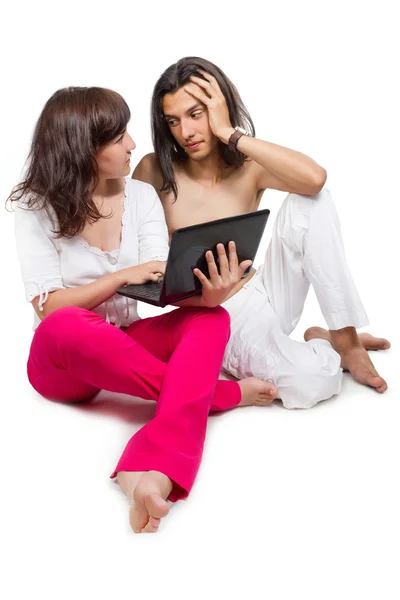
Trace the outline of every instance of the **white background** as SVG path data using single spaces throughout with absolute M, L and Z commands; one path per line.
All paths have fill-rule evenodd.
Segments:
M 126 499 L 108 478 L 128 438 L 153 415 L 155 405 L 104 393 L 93 408 L 62 406 L 42 400 L 29 386 L 24 369 L 31 338 L 32 309 L 25 301 L 15 252 L 12 215 L 1 209 L 1 431 L 2 489 L 1 498 L 2 596 L 8 600 L 30 597 L 52 600 L 99 598 L 220 598 L 336 600 L 371 599 L 399 600 L 400 588 L 398 575 L 400 534 L 398 477 L 399 441 L 399 328 L 398 324 L 399 162 L 398 21 L 395 17 L 395 2 L 273 1 L 232 3 L 212 2 L 37 2 L 16 2 L 1 9 L 1 199 L 19 179 L 36 119 L 49 96 L 58 88 L 71 85 L 112 87 L 123 95 L 132 109 L 130 132 L 137 143 L 132 166 L 150 149 L 149 107 L 153 84 L 164 69 L 184 55 L 200 55 L 218 64 L 238 87 L 256 125 L 257 136 L 308 153 L 328 170 L 328 185 L 338 205 L 351 269 L 370 318 L 370 332 L 391 338 L 393 349 L 373 357 L 379 371 L 389 382 L 389 390 L 383 397 L 345 377 L 342 394 L 309 411 L 288 411 L 279 406 L 243 409 L 210 418 L 203 464 L 189 501 L 176 504 L 156 535 L 134 535 L 128 527 Z M 295 335 L 299 340 L 306 326 L 324 323 L 312 294 Z M 257 263 L 261 262 L 273 221 L 284 195 L 268 191 L 261 206 L 271 208 L 272 216 Z

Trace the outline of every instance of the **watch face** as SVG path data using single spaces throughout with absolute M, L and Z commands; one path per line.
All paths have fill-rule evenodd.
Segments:
M 235 129 L 245 135 L 249 135 L 247 131 L 243 128 L 237 126 L 236 128 L 235 126 Z

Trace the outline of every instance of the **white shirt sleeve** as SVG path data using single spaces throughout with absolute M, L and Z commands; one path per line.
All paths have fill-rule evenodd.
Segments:
M 169 248 L 168 243 L 168 231 L 163 208 L 160 200 L 155 190 L 151 185 L 142 183 L 144 187 L 143 192 L 140 196 L 140 203 L 138 207 L 138 233 L 139 255 L 139 265 L 152 260 L 167 261 Z
M 26 208 L 24 202 L 20 201 L 15 206 L 15 231 L 17 248 L 26 298 L 30 302 L 39 295 L 38 309 L 43 310 L 42 306 L 47 299 L 49 292 L 64 288 L 60 270 L 60 263 L 58 253 L 51 236 L 51 232 L 49 228 L 50 221 L 46 222 L 43 210 L 34 210 Z

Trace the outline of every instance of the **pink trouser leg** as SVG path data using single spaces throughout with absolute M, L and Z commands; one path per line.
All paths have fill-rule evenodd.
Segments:
M 176 326 L 176 309 L 159 317 L 142 319 L 134 322 L 130 327 L 126 329 L 125 333 L 137 342 L 154 356 L 164 363 L 168 363 L 175 348 L 182 334 L 182 327 Z M 215 389 L 215 391 L 210 411 L 222 411 L 234 408 L 238 405 L 241 399 L 241 392 L 236 381 L 218 380 Z M 196 364 L 197 372 L 201 374 L 201 369 L 202 357 L 198 355 L 198 360 Z M 208 344 L 212 344 L 212 332 L 207 332 Z M 163 343 L 159 343 L 162 337 Z
M 134 435 L 128 444 L 112 476 L 120 470 L 137 471 L 157 470 L 166 474 L 176 484 L 170 497 L 173 501 L 188 496 L 200 464 L 208 414 L 211 408 L 223 355 L 229 335 L 229 316 L 220 308 L 209 310 L 181 309 L 133 324 L 127 334 L 108 324 L 94 313 L 74 307 L 67 307 L 54 312 L 44 319 L 35 333 L 28 363 L 28 376 L 33 387 L 43 396 L 62 401 L 77 401 L 91 396 L 101 389 L 125 393 L 150 399 L 159 399 L 155 418 Z M 219 382 L 218 403 L 225 408 L 232 408 L 240 402 L 240 389 L 236 382 Z M 135 327 L 139 336 L 144 334 L 151 345 L 156 344 L 161 355 L 169 357 L 168 363 L 160 360 L 135 340 Z

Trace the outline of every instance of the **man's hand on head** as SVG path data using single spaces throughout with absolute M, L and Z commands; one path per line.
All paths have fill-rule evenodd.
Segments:
M 185 91 L 201 102 L 207 107 L 210 126 L 214 135 L 220 139 L 223 143 L 227 144 L 231 135 L 235 130 L 230 121 L 229 112 L 225 98 L 216 79 L 209 73 L 202 70 L 198 71 L 207 79 L 205 80 L 194 75 L 190 77 L 191 83 L 184 85 Z

